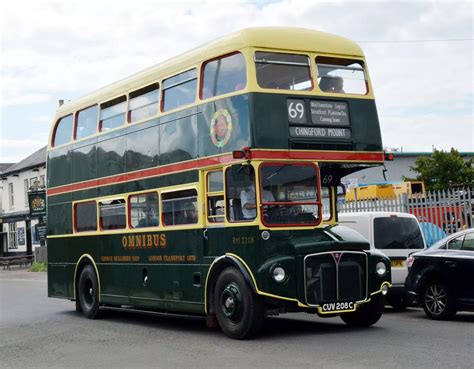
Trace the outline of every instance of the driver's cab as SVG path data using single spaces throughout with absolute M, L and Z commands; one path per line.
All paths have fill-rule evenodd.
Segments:
M 328 186 L 321 187 L 318 163 L 310 162 L 268 161 L 253 161 L 234 164 L 214 170 L 210 170 L 205 173 L 206 183 L 206 196 L 205 209 L 208 226 L 231 225 L 236 223 L 255 224 L 265 228 L 311 227 L 322 226 L 335 223 L 336 193 L 335 188 Z

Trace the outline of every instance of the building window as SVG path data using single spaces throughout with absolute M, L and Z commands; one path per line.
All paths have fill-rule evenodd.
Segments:
M 95 231 L 97 230 L 97 209 L 95 200 L 90 202 L 87 202 L 75 204 L 74 218 L 75 222 L 75 228 L 76 232 Z
M 203 70 L 203 79 L 201 97 L 204 99 L 244 89 L 245 88 L 246 82 L 246 66 L 244 57 L 240 52 L 232 55 L 220 58 L 206 63 Z
M 24 188 L 25 202 L 25 206 L 28 206 L 28 192 L 30 185 L 29 187 L 29 183 L 28 179 L 24 179 Z
M 98 110 L 97 105 L 91 107 L 78 112 L 77 115 L 77 122 L 76 126 L 75 139 L 80 139 L 91 135 L 97 132 Z
M 17 224 L 15 223 L 9 223 L 9 240 L 8 249 L 16 249 L 18 248 L 17 231 Z
M 100 131 L 103 132 L 120 126 L 125 124 L 126 108 L 126 96 L 122 96 L 108 102 L 101 104 L 100 117 Z
M 167 79 L 163 81 L 163 111 L 168 111 L 183 105 L 191 104 L 195 101 L 197 84 L 197 73 L 195 68 Z
M 103 230 L 121 229 L 126 227 L 126 216 L 125 199 L 116 199 L 114 200 L 103 201 L 99 202 L 100 224 L 100 228 Z
M 196 224 L 198 221 L 198 215 L 197 192 L 194 188 L 189 190 L 185 190 L 167 193 L 162 194 L 163 224 L 167 226 L 175 225 Z
M 129 108 L 129 122 L 134 122 L 156 115 L 158 112 L 159 90 L 159 86 L 158 82 L 130 93 Z
M 55 129 L 53 141 L 53 146 L 58 146 L 70 142 L 72 137 L 73 123 L 73 115 L 71 115 L 61 118 L 58 122 Z
M 12 208 L 14 207 L 14 188 L 13 183 L 9 183 L 8 185 L 9 193 L 9 207 Z
M 40 178 L 40 185 L 43 187 L 45 187 L 45 175 L 41 175 Z

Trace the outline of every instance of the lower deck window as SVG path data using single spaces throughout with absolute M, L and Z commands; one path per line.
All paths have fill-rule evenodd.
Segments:
M 99 202 L 100 224 L 102 230 L 107 230 L 120 229 L 125 228 L 126 224 L 125 200 L 120 199 L 116 200 L 103 201 Z
M 133 195 L 129 197 L 130 221 L 130 228 L 136 228 L 159 226 L 158 216 L 159 212 L 158 199 L 158 194 L 154 192 L 152 193 L 147 193 L 143 194 Z
M 198 222 L 198 212 L 197 191 L 193 188 L 188 190 L 184 190 L 162 194 L 162 221 L 165 226 L 195 224 Z
M 76 232 L 95 231 L 97 230 L 97 209 L 95 200 L 90 202 L 87 202 L 75 204 L 74 218 L 75 220 L 75 228 Z

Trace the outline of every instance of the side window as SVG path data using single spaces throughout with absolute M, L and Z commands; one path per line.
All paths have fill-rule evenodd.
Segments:
M 156 115 L 158 112 L 159 90 L 159 86 L 158 82 L 130 93 L 129 108 L 129 122 L 134 122 Z
M 312 90 L 312 82 L 310 68 L 310 60 L 308 56 L 304 55 L 290 54 L 267 52 L 255 52 L 255 62 L 258 85 L 263 88 L 273 89 L 296 90 L 294 91 L 308 90 Z
M 97 230 L 97 209 L 95 201 L 86 202 L 75 204 L 74 211 L 74 218 L 75 228 L 76 232 L 95 231 Z
M 105 103 L 101 104 L 100 111 L 100 131 L 103 132 L 125 124 L 126 106 L 126 99 L 125 95 L 120 97 L 112 100 Z
M 163 81 L 163 111 L 168 111 L 176 108 L 180 106 L 189 104 L 194 102 L 195 100 L 197 84 L 197 75 L 196 68 L 169 78 Z
M 221 170 L 217 171 L 208 173 L 207 178 L 207 214 L 208 222 L 213 223 L 219 223 L 224 222 L 224 215 L 225 211 L 224 200 L 223 172 Z
M 317 78 L 319 87 L 322 92 L 354 94 L 365 95 L 368 90 L 363 62 L 361 61 L 327 57 L 316 57 L 317 71 Z
M 58 146 L 67 143 L 72 140 L 73 120 L 73 115 L 71 115 L 61 118 L 58 122 L 55 129 L 53 140 L 53 146 Z
M 322 219 L 325 221 L 332 219 L 332 194 L 331 187 L 322 186 L 321 189 L 322 212 Z
M 91 107 L 78 112 L 77 115 L 77 122 L 76 126 L 75 139 L 80 139 L 91 135 L 97 132 L 98 114 L 98 109 L 97 105 Z
M 460 250 L 462 246 L 464 236 L 461 236 L 454 239 L 450 240 L 448 244 L 447 245 L 448 250 Z
M 234 165 L 226 170 L 226 197 L 227 201 L 226 206 L 226 215 L 229 222 L 250 221 L 256 218 L 256 205 L 255 182 L 255 173 L 253 167 L 249 165 Z
M 161 196 L 162 200 L 162 219 L 163 225 L 168 226 L 177 225 L 196 224 L 198 221 L 198 213 L 197 192 L 194 188 L 189 190 L 185 190 L 167 193 L 163 193 Z
M 203 69 L 203 80 L 202 85 L 201 98 L 204 99 L 232 92 L 243 89 L 246 85 L 246 68 L 244 56 L 240 53 L 238 53 L 221 58 L 205 63 Z
M 463 250 L 474 251 L 474 233 L 467 233 L 465 236 L 465 237 L 462 248 Z
M 130 220 L 130 228 L 154 227 L 159 225 L 159 215 L 158 194 L 154 192 L 149 193 L 132 195 L 129 198 Z
M 112 200 L 104 201 L 99 202 L 100 225 L 100 229 L 105 230 L 122 229 L 126 227 L 126 217 L 125 200 L 121 199 L 116 200 Z

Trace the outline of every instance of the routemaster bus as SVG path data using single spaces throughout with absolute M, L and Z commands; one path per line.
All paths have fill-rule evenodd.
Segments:
M 384 156 L 375 101 L 363 53 L 355 43 L 344 38 L 307 29 L 279 28 L 252 28 L 224 37 L 59 107 L 49 137 L 47 166 L 48 176 L 48 296 L 72 300 L 87 318 L 98 318 L 103 307 L 111 307 L 205 316 L 209 325 L 218 324 L 227 336 L 241 340 L 258 333 L 266 316 L 301 311 L 327 317 L 339 315 L 348 325 L 371 326 L 382 316 L 385 295 L 391 282 L 390 260 L 382 254 L 370 249 L 367 241 L 355 232 L 337 225 L 336 200 L 340 178 L 360 169 L 384 163 Z

